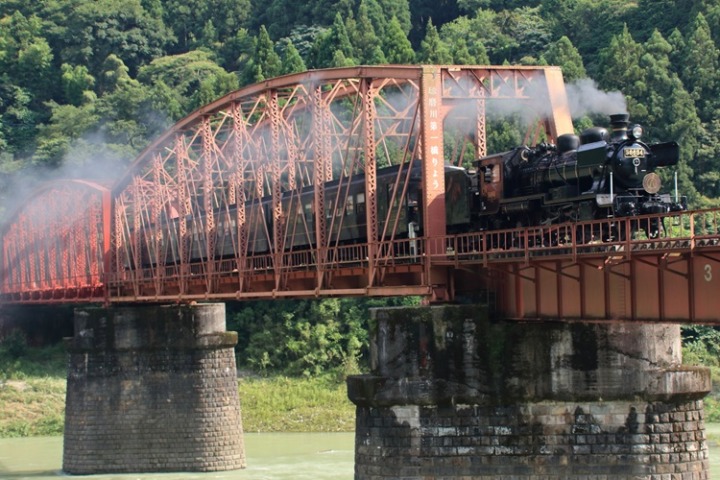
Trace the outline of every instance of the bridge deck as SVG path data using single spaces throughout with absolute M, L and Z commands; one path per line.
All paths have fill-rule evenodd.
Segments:
M 29 284 L 11 283 L 4 285 L 1 301 L 9 303 L 101 302 L 106 303 L 145 302 L 175 302 L 293 297 L 421 295 L 432 301 L 435 286 L 427 280 L 428 266 L 448 279 L 445 299 L 480 291 L 492 291 L 497 308 L 510 318 L 522 318 L 650 320 L 720 323 L 720 298 L 717 287 L 720 270 L 720 209 L 641 217 L 450 235 L 430 240 L 423 238 L 384 241 L 372 246 L 365 244 L 336 245 L 319 252 L 314 249 L 285 252 L 276 269 L 274 254 L 255 255 L 244 258 L 228 258 L 187 264 L 149 265 L 145 268 L 105 274 L 103 282 L 66 288 L 34 288 Z M 378 282 L 369 286 L 367 273 L 371 266 L 378 272 Z M 663 226 L 653 239 L 643 233 L 650 225 Z M 327 288 L 315 288 L 320 273 L 327 278 Z M 372 259 L 368 251 L 377 252 Z

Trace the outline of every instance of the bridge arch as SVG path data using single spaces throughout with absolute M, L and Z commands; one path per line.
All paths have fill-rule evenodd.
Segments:
M 486 114 L 491 103 L 514 100 L 550 140 L 572 129 L 561 73 L 557 67 L 378 66 L 328 69 L 278 77 L 231 93 L 203 107 L 177 123 L 140 154 L 126 174 L 113 186 L 114 210 L 112 296 L 191 297 L 198 295 L 274 295 L 298 291 L 308 295 L 331 290 L 360 293 L 386 285 L 415 285 L 418 279 L 398 278 L 392 281 L 387 275 L 387 242 L 407 234 L 398 231 L 398 209 L 378 207 L 378 203 L 403 196 L 412 164 L 422 164 L 423 197 L 421 203 L 426 237 L 444 236 L 444 120 L 450 116 L 468 120 L 476 152 L 485 153 Z M 343 238 L 344 220 L 350 211 L 365 213 L 354 236 L 367 244 L 351 250 Z M 343 279 L 334 272 L 339 261 L 357 259 L 364 273 Z M 417 275 L 438 278 L 414 292 L 427 294 L 427 285 L 444 276 L 427 262 Z M 377 167 L 397 165 L 394 178 L 378 186 Z M 303 279 L 294 269 L 301 264 L 313 272 Z M 224 283 L 228 272 L 238 272 L 232 285 Z M 363 179 L 363 187 L 353 186 L 356 179 Z
M 104 276 L 109 267 L 111 194 L 109 186 L 81 179 L 70 179 L 48 182 L 38 187 L 23 205 L 11 214 L 2 231 L 2 292 L 4 300 L 52 302 L 85 299 L 104 300 Z

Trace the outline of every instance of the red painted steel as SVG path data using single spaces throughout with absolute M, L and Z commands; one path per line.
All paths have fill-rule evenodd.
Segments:
M 444 164 L 469 165 L 462 153 L 472 148 L 476 155 L 486 154 L 487 114 L 496 102 L 509 102 L 529 116 L 528 140 L 542 132 L 549 141 L 573 130 L 559 68 L 549 67 L 390 66 L 331 69 L 281 77 L 234 92 L 204 107 L 176 124 L 147 148 L 111 189 L 81 181 L 51 183 L 40 190 L 2 229 L 0 299 L 3 303 L 76 302 L 179 302 L 199 300 L 362 295 L 422 295 L 430 301 L 447 301 L 466 293 L 486 295 L 504 316 L 521 319 L 650 320 L 720 323 L 720 296 L 715 295 L 720 269 L 718 211 L 686 212 L 662 216 L 666 229 L 660 239 L 640 239 L 625 235 L 650 217 L 446 236 L 444 193 Z M 414 238 L 393 202 L 405 198 L 413 163 L 422 165 L 422 237 Z M 395 176 L 378 184 L 377 168 L 397 164 Z
M 454 253 L 435 262 L 452 263 L 463 270 L 461 277 L 466 281 L 483 282 L 496 296 L 498 310 L 509 318 L 526 319 L 669 321 L 693 323 L 720 323 L 720 299 L 718 295 L 720 260 L 720 210 L 698 211 L 570 224 L 447 237 L 448 250 Z M 632 238 L 625 235 L 643 223 L 659 220 L 665 225 L 665 231 L 659 238 Z M 477 253 L 475 245 L 503 245 Z M 593 232 L 605 232 L 605 238 L 599 238 Z
M 38 189 L 20 210 L 11 215 L 10 220 L 2 230 L 3 253 L 0 271 L 2 302 L 63 302 L 87 299 L 94 301 L 106 301 L 104 279 L 108 265 L 106 254 L 110 248 L 110 191 L 108 187 L 87 181 L 71 180 L 48 184 Z

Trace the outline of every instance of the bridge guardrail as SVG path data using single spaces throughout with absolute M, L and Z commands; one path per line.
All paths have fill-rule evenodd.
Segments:
M 138 271 L 129 269 L 104 275 L 106 282 L 87 282 L 87 275 L 63 278 L 59 284 L 51 287 L 47 282 L 6 280 L 2 285 L 3 298 L 10 299 L 19 296 L 54 299 L 65 296 L 72 298 L 82 295 L 97 298 L 104 287 L 131 289 L 132 285 L 171 282 L 187 279 L 218 278 L 236 275 L 281 275 L 301 271 L 335 271 L 345 268 L 378 268 L 427 263 L 442 265 L 478 264 L 487 266 L 493 263 L 529 262 L 534 259 L 600 257 L 620 261 L 632 255 L 681 253 L 710 248 L 720 249 L 720 208 L 627 218 L 614 218 L 574 223 L 449 235 L 430 240 L 423 238 L 384 240 L 372 245 L 365 243 L 337 245 L 318 250 L 308 249 L 284 252 L 278 260 L 270 253 L 249 256 L 243 259 L 229 258 L 191 263 L 182 268 L 181 264 L 151 265 Z

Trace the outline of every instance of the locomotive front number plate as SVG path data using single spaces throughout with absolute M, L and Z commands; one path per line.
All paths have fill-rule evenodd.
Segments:
M 630 147 L 624 149 L 624 157 L 627 158 L 644 157 L 645 155 L 645 150 L 642 148 L 630 148 Z

